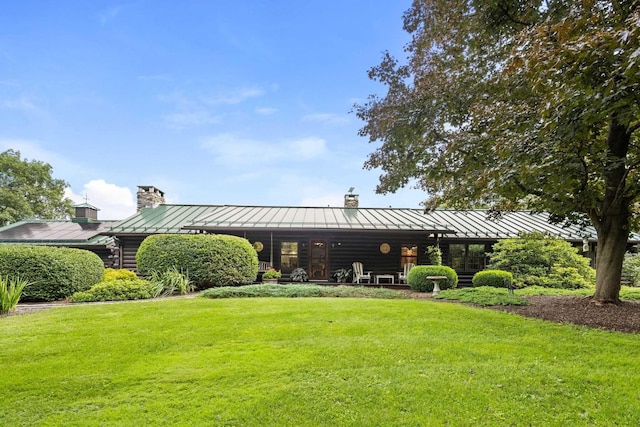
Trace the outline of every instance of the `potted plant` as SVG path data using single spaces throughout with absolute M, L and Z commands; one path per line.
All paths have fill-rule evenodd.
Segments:
M 351 269 L 339 268 L 341 269 L 337 269 L 333 274 L 334 279 L 335 278 L 338 283 L 346 283 L 348 279 L 351 275 Z
M 265 283 L 278 283 L 278 279 L 282 276 L 281 272 L 271 268 L 264 272 L 262 276 L 262 282 Z

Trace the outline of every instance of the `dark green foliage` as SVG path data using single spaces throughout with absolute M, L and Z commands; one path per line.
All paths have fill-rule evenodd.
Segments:
M 537 232 L 532 233 L 520 233 L 519 238 L 503 239 L 494 245 L 490 258 L 489 269 L 498 269 L 512 272 L 518 287 L 537 285 L 549 287 L 577 288 L 591 286 L 595 283 L 595 271 L 590 266 L 590 261 L 578 253 L 578 249 L 562 239 Z
M 412 289 L 419 292 L 429 292 L 433 291 L 434 285 L 433 281 L 426 278 L 430 276 L 445 276 L 449 279 L 438 282 L 440 289 L 456 288 L 458 281 L 457 272 L 448 266 L 424 265 L 413 267 L 409 272 L 407 279 L 407 282 Z
M 302 268 L 297 268 L 292 271 L 292 272 L 290 276 L 291 281 L 296 282 L 308 282 L 309 280 L 308 273 Z
M 154 298 L 153 287 L 149 281 L 137 279 L 117 279 L 101 282 L 95 285 L 86 291 L 74 293 L 70 298 L 70 301 L 75 303 L 82 302 L 111 301 L 118 301 Z
M 188 271 L 189 277 L 198 289 L 203 289 L 215 286 L 234 286 L 252 283 L 256 279 L 258 271 L 258 258 L 254 248 L 246 239 L 234 236 L 222 235 L 208 235 L 204 234 L 188 235 L 165 234 L 149 236 L 141 244 L 136 256 L 138 273 L 146 277 L 150 277 L 154 271 L 166 271 L 173 267 L 183 271 Z
M 84 291 L 102 280 L 104 269 L 103 263 L 99 256 L 87 250 L 39 246 L 7 245 L 0 245 L 0 275 L 18 276 L 32 284 L 24 289 L 22 300 L 27 301 L 52 301 L 66 298 L 79 291 Z
M 514 282 L 512 273 L 506 271 L 500 270 L 485 270 L 477 273 L 473 276 L 472 282 L 474 287 L 490 286 L 493 287 L 509 287 Z
M 21 159 L 20 151 L 8 150 L 0 153 L 0 226 L 8 223 L 30 218 L 42 218 L 47 219 L 64 218 L 73 212 L 71 200 L 64 197 L 64 190 L 68 185 L 65 181 L 52 178 L 52 166 L 40 161 Z

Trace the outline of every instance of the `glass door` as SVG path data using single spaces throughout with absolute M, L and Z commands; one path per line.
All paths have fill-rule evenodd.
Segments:
M 328 275 L 327 267 L 328 265 L 328 246 L 326 240 L 310 240 L 310 257 L 309 276 L 310 280 L 328 280 Z

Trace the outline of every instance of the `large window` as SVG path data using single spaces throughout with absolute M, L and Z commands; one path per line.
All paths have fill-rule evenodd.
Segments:
M 450 267 L 457 271 L 479 271 L 484 269 L 486 260 L 485 249 L 485 244 L 449 244 L 449 263 Z
M 281 269 L 283 273 L 290 273 L 299 266 L 298 263 L 299 256 L 298 255 L 298 242 L 281 242 Z
M 400 267 L 403 268 L 405 264 L 410 263 L 417 265 L 418 261 L 418 246 L 411 244 L 403 244 L 401 247 L 401 263 Z

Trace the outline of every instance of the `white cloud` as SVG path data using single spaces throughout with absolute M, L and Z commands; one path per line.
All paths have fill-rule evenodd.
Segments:
M 350 119 L 346 116 L 333 113 L 316 113 L 303 116 L 301 119 L 304 122 L 314 122 L 332 124 L 344 124 L 349 123 Z
M 173 129 L 180 130 L 190 127 L 212 124 L 218 124 L 221 120 L 220 116 L 215 116 L 206 111 L 195 111 L 191 112 L 179 113 L 164 115 L 163 119 L 168 127 Z
M 28 116 L 39 119 L 50 120 L 51 118 L 51 114 L 43 108 L 38 105 L 35 100 L 26 96 L 22 96 L 16 99 L 6 100 L 1 103 L 0 106 L 5 109 L 14 110 L 22 113 Z
M 123 7 L 121 6 L 114 6 L 100 13 L 99 18 L 101 25 L 105 25 L 106 24 L 110 21 L 114 20 L 121 11 L 122 11 Z
M 211 106 L 220 105 L 232 105 L 239 104 L 249 99 L 263 96 L 265 94 L 265 90 L 261 88 L 239 88 L 226 93 L 222 93 L 212 96 L 204 96 L 200 97 L 201 101 L 206 104 Z
M 85 197 L 87 198 L 86 202 L 100 209 L 98 216 L 99 219 L 110 220 L 118 220 L 126 218 L 136 212 L 136 202 L 130 189 L 125 187 L 118 187 L 117 185 L 108 183 L 102 179 L 97 179 L 84 184 L 81 194 L 77 194 L 68 188 L 65 192 L 65 196 L 69 198 L 76 204 L 85 203 Z
M 264 115 L 271 115 L 277 113 L 279 110 L 275 108 L 263 107 L 258 107 L 260 108 L 256 108 L 255 111 L 257 114 Z
M 326 152 L 326 141 L 316 137 L 310 137 L 287 141 L 273 142 L 244 138 L 232 133 L 225 133 L 206 138 L 200 145 L 215 156 L 217 161 L 224 164 L 263 165 L 289 159 L 310 160 L 323 156 Z
M 292 141 L 287 144 L 289 149 L 288 151 L 305 160 L 321 157 L 327 152 L 326 146 L 326 142 L 324 139 L 315 137 L 309 137 Z

